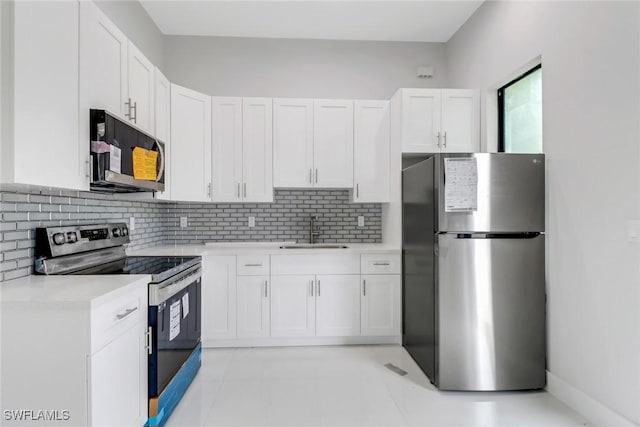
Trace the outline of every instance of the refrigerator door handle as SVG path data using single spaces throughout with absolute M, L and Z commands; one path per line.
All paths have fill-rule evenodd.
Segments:
M 521 232 L 517 233 L 456 233 L 456 239 L 531 239 L 537 237 L 542 234 L 539 232 Z

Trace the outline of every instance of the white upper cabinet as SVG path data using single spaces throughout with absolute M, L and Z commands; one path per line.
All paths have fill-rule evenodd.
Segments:
M 212 200 L 218 202 L 273 202 L 272 167 L 272 98 L 232 98 L 212 97 L 212 104 L 212 156 L 213 174 L 212 189 Z
M 272 137 L 273 133 L 272 102 L 272 98 L 244 98 L 242 105 L 242 185 L 242 198 L 244 202 L 273 202 L 272 162 L 273 150 Z
M 394 126 L 398 126 L 399 130 L 403 153 L 471 152 L 479 151 L 479 140 L 480 136 L 479 123 L 480 114 L 479 95 L 478 90 L 462 89 L 400 89 L 391 101 L 400 105 L 399 117 L 393 117 Z
M 78 20 L 79 6 L 78 2 L 14 2 L 13 14 L 13 31 L 5 42 L 12 44 L 13 56 L 13 88 L 2 87 L 3 123 L 13 133 L 13 137 L 2 139 L 2 182 L 50 186 L 88 191 L 89 127 L 88 110 L 86 114 L 86 134 L 79 139 L 78 94 L 78 54 L 79 32 Z
M 363 203 L 380 203 L 389 202 L 389 173 L 390 163 L 389 156 L 390 146 L 389 123 L 389 101 L 361 100 L 356 100 L 354 106 L 354 188 L 352 192 L 352 201 Z
M 212 200 L 218 202 L 234 202 L 241 201 L 242 195 L 241 191 L 242 183 L 242 98 L 212 97 L 212 171 L 213 175 L 212 186 Z
M 130 41 L 128 44 L 128 97 L 127 101 L 130 106 L 129 118 L 136 126 L 150 134 L 154 134 L 155 129 L 154 120 L 155 105 L 154 100 L 155 87 L 154 76 L 155 67 Z
M 171 84 L 171 175 L 171 192 L 172 200 L 199 201 L 209 201 L 211 197 L 211 97 L 177 85 Z
M 156 68 L 154 73 L 155 87 L 155 135 L 158 140 L 165 143 L 165 148 L 164 152 L 165 156 L 165 190 L 162 192 L 156 192 L 156 198 L 164 200 L 170 200 L 171 193 L 170 188 L 171 183 L 169 178 L 171 173 L 171 162 L 170 121 L 170 101 L 171 85 L 168 79 Z
M 442 129 L 441 152 L 472 152 L 479 151 L 480 123 L 480 110 L 479 93 L 477 90 L 455 89 L 442 89 Z
M 354 121 L 353 114 L 353 100 L 314 100 L 314 187 L 329 188 L 348 188 L 353 186 L 353 125 Z
M 307 188 L 313 186 L 313 100 L 307 99 L 273 99 L 273 183 L 274 187 L 284 187 Z

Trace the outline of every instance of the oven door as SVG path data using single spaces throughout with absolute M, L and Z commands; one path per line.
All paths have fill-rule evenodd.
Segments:
M 154 397 L 160 394 L 200 342 L 201 330 L 201 268 L 198 266 L 180 275 L 178 279 L 172 278 L 160 284 L 151 284 L 149 292 L 149 323 L 152 341 L 151 353 L 149 355 L 149 397 Z

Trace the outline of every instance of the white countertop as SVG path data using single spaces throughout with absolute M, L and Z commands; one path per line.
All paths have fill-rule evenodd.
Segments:
M 130 289 L 141 283 L 148 284 L 151 275 L 48 275 L 32 275 L 25 277 L 11 280 L 0 283 L 0 303 L 5 304 L 24 303 L 32 305 L 54 305 L 85 306 L 96 307 L 130 291 Z
M 284 244 L 291 244 L 291 242 L 232 242 L 228 243 L 213 243 L 182 245 L 163 245 L 132 251 L 127 251 L 128 255 L 147 256 L 167 256 L 198 255 L 203 256 L 207 255 L 258 254 L 280 255 L 293 254 L 322 254 L 363 253 L 400 252 L 400 248 L 393 246 L 382 244 L 359 244 L 343 243 L 348 248 L 340 249 L 315 248 L 307 249 L 281 249 L 280 246 Z

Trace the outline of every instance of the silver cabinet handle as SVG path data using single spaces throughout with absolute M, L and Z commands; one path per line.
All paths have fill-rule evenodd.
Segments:
M 388 262 L 374 262 L 373 265 L 376 266 L 388 266 L 391 264 Z
M 138 309 L 137 305 L 136 307 L 133 307 L 126 310 L 122 313 L 121 314 L 117 314 L 116 317 L 119 320 L 121 320 L 125 318 L 133 313 L 138 310 Z
M 134 102 L 133 105 L 132 109 L 134 114 L 131 118 L 132 121 L 133 119 L 134 124 L 137 124 L 137 102 Z
M 124 113 L 124 116 L 130 120 L 131 120 L 131 98 L 127 98 L 129 99 L 125 102 L 125 106 L 126 110 Z
M 317 296 L 319 297 L 321 295 L 320 288 L 320 280 L 317 280 Z
M 265 280 L 264 285 L 264 295 L 266 299 L 268 296 L 268 282 L 269 281 Z
M 366 281 L 367 280 L 363 279 L 363 296 L 366 296 Z
M 359 198 L 359 184 L 356 184 L 356 198 Z
M 440 145 L 440 138 L 441 136 L 440 132 L 437 132 L 437 146 L 439 149 Z
M 314 296 L 314 284 L 312 279 L 310 282 L 310 295 L 313 296 Z
M 85 161 L 86 165 L 86 178 L 90 178 L 91 176 L 91 156 L 89 159 Z
M 153 347 L 152 332 L 152 328 L 150 325 L 147 329 L 146 335 L 147 341 L 147 350 L 149 355 L 151 355 L 153 352 Z
M 255 263 L 251 264 L 244 264 L 245 267 L 261 267 L 262 265 L 262 263 Z
M 316 167 L 315 172 L 315 183 L 318 183 L 318 170 Z
M 207 188 L 207 193 L 208 197 L 211 197 L 212 191 L 212 184 L 210 183 L 208 183 Z
M 243 197 L 247 198 L 247 186 L 246 182 L 244 183 L 243 184 Z
M 309 183 L 313 183 L 313 179 L 312 177 L 313 173 L 312 168 L 310 168 L 309 171 Z
M 446 137 L 447 139 L 446 131 L 443 134 L 443 147 L 446 148 L 446 140 L 447 142 Z

